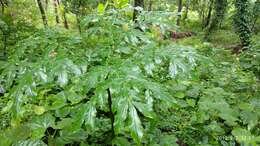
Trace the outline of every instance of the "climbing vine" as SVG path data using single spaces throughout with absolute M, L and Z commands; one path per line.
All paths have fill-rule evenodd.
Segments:
M 234 27 L 236 32 L 239 36 L 241 43 L 242 46 L 244 50 L 249 48 L 250 47 L 251 39 L 251 35 L 250 20 L 250 16 L 249 1 L 247 0 L 236 0 L 235 2 L 236 12 L 234 16 Z

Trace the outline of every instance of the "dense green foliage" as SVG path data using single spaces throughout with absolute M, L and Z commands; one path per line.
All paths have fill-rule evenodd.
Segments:
M 251 40 L 251 33 L 250 22 L 250 18 L 249 1 L 247 0 L 236 0 L 235 5 L 237 9 L 236 14 L 234 19 L 234 23 L 236 30 L 238 33 L 241 40 L 242 46 L 245 48 L 243 49 L 248 49 L 250 46 Z
M 172 31 L 183 30 L 191 27 L 198 31 L 203 24 L 201 20 L 186 20 L 186 26 L 177 27 L 175 22 L 177 14 L 169 11 L 147 11 L 140 7 L 134 8 L 129 5 L 132 1 L 124 0 L 102 1 L 61 0 L 58 8 L 61 14 L 55 12 L 53 19 L 47 16 L 48 26 L 38 28 L 41 21 L 32 25 L 22 17 L 17 20 L 11 20 L 12 16 L 1 14 L 0 25 L 2 42 L 6 42 L 6 60 L 0 61 L 0 146 L 62 146 L 66 145 L 95 146 L 109 145 L 124 146 L 136 145 L 153 146 L 233 146 L 237 145 L 246 146 L 256 146 L 260 144 L 260 51 L 259 35 L 249 32 L 252 20 L 256 20 L 254 24 L 256 29 L 258 24 L 257 15 L 249 11 L 256 11 L 256 6 L 249 7 L 250 3 L 237 4 L 244 0 L 236 0 L 235 11 L 230 12 L 236 23 L 235 27 L 241 41 L 249 49 L 236 55 L 226 45 L 232 41 L 240 44 L 238 38 L 228 38 L 227 31 L 231 32 L 231 22 L 224 23 L 230 1 L 222 0 L 214 0 L 214 12 L 210 22 L 228 28 L 224 34 L 211 33 L 211 42 L 204 42 L 205 31 L 196 32 L 196 36 L 179 40 L 171 39 Z M 174 3 L 162 1 L 160 5 L 154 1 L 145 1 L 145 5 L 150 4 L 150 9 L 172 9 Z M 201 4 L 199 0 L 185 1 L 190 5 L 192 15 L 201 8 L 210 3 Z M 68 18 L 69 28 L 64 24 L 57 23 L 55 28 L 51 26 L 53 22 L 57 22 L 56 15 L 64 15 L 61 20 L 65 22 L 65 13 Z M 136 15 L 133 22 L 133 12 L 135 8 Z M 202 13 L 207 13 L 209 8 L 205 8 Z M 225 3 L 226 7 L 221 7 L 221 3 Z M 70 20 L 75 14 L 75 21 Z M 46 15 L 50 16 L 45 7 Z M 26 6 L 32 3 L 27 1 Z M 62 25 L 66 28 L 58 28 Z

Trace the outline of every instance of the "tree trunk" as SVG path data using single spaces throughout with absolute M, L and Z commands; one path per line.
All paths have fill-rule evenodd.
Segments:
M 253 15 L 251 28 L 252 32 L 255 32 L 255 27 L 259 18 L 260 18 L 260 9 L 259 11 L 260 4 L 260 0 L 256 0 L 254 4 L 253 11 Z
M 206 40 L 208 40 L 209 36 L 212 32 L 218 28 L 219 28 L 220 23 L 224 20 L 224 16 L 226 11 L 227 4 L 227 0 L 215 0 L 214 3 L 214 16 L 213 16 L 211 21 L 210 21 L 206 30 L 206 32 L 204 38 Z
M 4 2 L 1 0 L 0 1 L 2 12 L 2 14 L 4 14 L 5 8 Z
M 69 29 L 69 25 L 67 19 L 66 12 L 64 12 L 63 15 L 64 23 L 64 27 L 67 29 Z
M 3 32 L 3 56 L 4 60 L 7 60 L 8 56 L 7 55 L 7 34 L 4 30 Z
M 199 13 L 200 11 L 199 16 L 201 18 L 202 30 L 204 25 L 205 24 L 206 14 L 207 12 L 204 11 L 208 11 L 204 8 L 208 6 L 207 3 L 208 2 L 200 1 L 200 5 L 199 3 L 200 7 L 196 8 L 199 9 Z
M 43 7 L 41 0 L 37 0 L 37 3 L 41 13 L 43 23 L 46 28 L 48 25 L 47 19 L 44 8 Z
M 153 0 L 149 0 L 149 2 L 148 11 L 152 11 Z
M 66 14 L 67 10 L 67 5 L 65 2 L 64 7 L 64 9 L 62 13 L 62 16 L 64 20 L 63 24 L 64 22 L 64 27 L 67 29 L 69 29 L 69 24 L 68 23 Z M 57 1 L 58 7 L 60 5 L 60 1 L 58 0 Z
M 3 48 L 2 49 L 3 53 L 0 59 L 3 60 L 7 60 L 8 56 L 7 58 L 7 44 L 8 30 L 5 25 L 5 24 L 1 26 L 0 24 L 0 31 L 2 31 L 2 36 L 3 34 L 2 39 L 3 40 L 1 40 L 3 44 Z
M 79 32 L 79 33 L 83 32 L 81 30 L 81 26 L 80 22 L 81 24 L 80 17 L 77 13 L 76 18 L 77 24 Z
M 82 0 L 79 0 L 78 9 L 77 7 L 76 15 L 76 19 L 79 32 L 80 34 L 81 32 L 81 20 L 80 22 L 81 18 L 81 11 L 80 11 L 82 3 Z
M 58 7 L 57 4 L 58 6 L 57 0 L 53 0 L 54 8 L 55 13 L 56 23 L 59 24 L 60 23 L 58 11 Z
M 45 0 L 45 7 L 46 13 L 48 10 L 48 6 L 49 0 Z
M 186 0 L 185 11 L 183 18 L 183 19 L 185 22 L 188 17 L 189 8 L 190 4 L 190 0 Z
M 134 2 L 134 6 L 135 8 L 138 7 L 144 8 L 144 0 L 135 0 Z M 139 12 L 140 11 L 135 9 L 133 15 L 133 21 L 137 22 L 137 17 L 139 13 Z
M 181 17 L 182 7 L 182 0 L 178 0 L 177 4 L 178 2 L 178 10 L 177 13 L 178 11 L 177 22 L 177 26 L 180 26 Z
M 213 1 L 210 1 L 210 3 L 208 13 L 205 21 L 203 25 L 203 29 L 204 28 L 208 27 L 209 23 L 210 23 L 211 17 L 213 6 Z

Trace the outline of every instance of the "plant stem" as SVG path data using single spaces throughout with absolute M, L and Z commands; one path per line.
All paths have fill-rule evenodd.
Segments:
M 107 90 L 108 97 L 108 101 L 110 116 L 111 124 L 112 136 L 112 140 L 115 136 L 114 127 L 114 115 L 112 109 L 112 97 L 109 87 Z

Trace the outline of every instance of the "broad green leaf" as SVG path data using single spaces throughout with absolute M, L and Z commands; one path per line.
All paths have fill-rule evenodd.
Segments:
M 160 145 L 165 146 L 180 146 L 176 143 L 178 140 L 175 135 L 162 135 L 160 138 Z
M 31 121 L 30 126 L 32 130 L 32 138 L 36 140 L 37 139 L 39 139 L 43 137 L 46 129 L 49 127 L 54 127 L 55 125 L 55 117 L 53 117 L 50 113 L 47 113 L 43 114 L 44 115 L 34 117 Z
M 153 71 L 155 67 L 156 66 L 152 63 L 145 65 L 145 67 L 144 67 L 147 73 L 147 74 L 152 75 L 153 75 Z
M 115 123 L 114 121 L 115 131 L 116 133 L 120 133 L 124 128 L 124 123 L 126 119 L 128 114 L 128 110 L 129 106 L 127 98 L 122 97 L 120 98 L 116 101 L 115 101 L 116 103 L 112 105 L 116 108 L 112 111 L 116 112 L 115 117 Z
M 224 129 L 222 128 L 220 124 L 215 121 L 213 121 L 208 125 L 204 126 L 207 130 L 209 132 L 214 133 L 212 132 L 219 134 L 220 135 L 224 135 L 225 133 Z
M 65 129 L 71 125 L 72 123 L 73 125 L 73 119 L 69 118 L 63 118 L 65 119 L 61 119 L 61 121 L 57 122 L 57 126 L 56 124 L 55 129 Z
M 35 111 L 36 115 L 41 115 L 45 112 L 45 108 L 42 106 L 35 106 L 34 109 L 34 113 Z
M 85 122 L 86 127 L 92 130 L 95 128 L 95 121 L 96 113 L 97 113 L 96 109 L 94 105 L 94 103 L 88 102 L 90 103 L 81 104 L 77 106 L 74 107 L 71 112 L 72 120 L 73 118 L 73 123 L 67 129 L 72 132 L 78 131 L 84 123 Z
M 240 105 L 239 103 L 239 108 L 243 110 L 253 111 L 254 108 L 253 105 L 252 105 L 248 103 L 241 103 Z
M 105 12 L 105 8 L 104 4 L 100 3 L 98 5 L 98 12 L 99 14 L 103 14 Z
M 149 106 L 149 105 L 143 103 L 137 102 L 133 102 L 134 106 L 145 116 L 149 118 L 154 118 L 155 117 L 155 113 L 154 113 L 152 108 L 150 107 Z
M 197 102 L 193 99 L 186 99 L 187 104 L 192 107 L 194 107 L 196 103 Z
M 115 50 L 119 53 L 130 54 L 132 50 L 128 47 L 122 47 L 117 50 Z M 125 27 L 124 29 L 126 29 Z
M 222 108 L 218 109 L 220 110 L 219 116 L 223 119 L 227 121 L 226 122 L 227 124 L 233 126 L 231 125 L 236 125 L 236 121 L 238 121 L 238 111 L 234 110 L 236 109 L 226 108 Z
M 95 125 L 95 121 L 96 113 L 97 113 L 96 109 L 93 104 L 88 104 L 86 108 L 87 108 L 87 110 L 85 114 L 86 114 L 85 117 L 86 115 L 85 120 L 85 124 L 89 126 L 90 126 L 93 130 Z
M 61 118 L 63 118 L 67 116 L 67 114 L 68 116 L 71 111 L 71 107 L 66 107 L 65 105 L 65 107 L 57 109 L 56 111 L 55 109 L 55 116 Z
M 82 130 L 84 129 L 80 129 L 74 132 L 63 130 L 59 131 L 59 138 L 58 136 L 55 140 L 55 145 L 64 145 L 75 142 L 81 142 L 87 139 L 88 136 L 87 135 L 86 131 Z
M 63 71 L 59 73 L 58 76 L 58 84 L 63 87 L 64 86 L 68 83 L 68 75 L 66 71 Z
M 80 102 L 84 97 L 83 96 L 78 94 L 73 91 L 67 91 L 69 92 L 65 92 L 65 96 L 67 96 L 67 98 L 71 103 L 72 104 L 76 104 Z
M 128 4 L 129 0 L 113 0 L 113 3 L 116 8 L 125 8 Z
M 171 78 L 175 78 L 178 74 L 183 73 L 186 71 L 186 67 L 183 63 L 182 61 L 177 58 L 176 57 L 174 61 L 171 61 L 170 65 L 169 63 L 169 74 Z
M 115 146 L 113 145 L 120 146 L 130 146 L 131 144 L 128 140 L 127 138 L 123 137 L 117 137 L 113 139 L 112 145 Z
M 38 140 L 23 140 L 25 141 L 20 141 L 12 145 L 15 146 L 46 146 L 48 145 L 43 142 L 44 141 Z
M 173 63 L 170 63 L 169 68 L 169 73 L 172 78 L 175 78 L 178 73 L 178 71 L 177 64 Z
M 48 97 L 48 100 L 50 105 L 48 107 L 49 110 L 56 110 L 63 107 L 67 104 L 66 101 L 65 93 L 63 92 L 58 93 L 57 95 L 55 95 Z
M 251 111 L 244 110 L 240 112 L 240 116 L 243 122 L 243 123 L 248 125 L 248 129 L 250 130 L 252 129 L 257 125 L 258 121 L 258 115 L 257 117 L 255 113 Z
M 130 104 L 132 105 L 129 105 L 129 112 L 130 122 L 131 120 L 129 127 L 129 129 L 131 133 L 131 135 L 136 142 L 140 143 L 142 138 L 144 134 L 143 133 L 143 128 L 141 124 L 141 122 L 138 115 L 136 110 L 134 106 L 135 105 Z
M 106 87 L 103 87 L 107 85 L 104 85 L 104 86 L 100 84 L 98 88 L 97 86 L 95 93 L 95 96 L 91 98 L 95 98 L 98 104 L 102 110 L 106 110 L 108 102 L 107 104 L 107 91 Z
M 73 73 L 77 76 L 81 75 L 81 72 L 80 68 L 76 65 L 70 60 L 66 60 L 66 67 L 69 71 Z
M 145 82 L 145 84 L 146 88 L 150 90 L 151 92 L 151 96 L 155 98 L 156 99 L 158 99 L 164 101 L 170 105 L 177 103 L 176 99 L 172 98 L 170 97 L 172 97 L 166 89 L 162 88 L 163 87 L 159 84 L 152 82 Z
M 4 131 L 2 132 L 4 132 L 1 136 L 0 134 L 0 138 L 4 138 L 0 140 L 0 144 L 3 144 L 3 145 L 4 146 L 4 144 L 6 144 L 14 143 L 19 141 L 22 140 L 26 140 L 31 134 L 31 130 L 29 126 L 25 125 L 19 125 L 16 127 L 11 127 L 11 128 Z
M 91 89 L 96 87 L 100 81 L 101 79 L 101 81 L 105 80 L 106 74 L 107 76 L 108 69 L 107 67 L 101 66 L 102 67 L 98 67 L 94 69 L 89 72 L 88 71 L 87 78 L 83 81 L 85 81 L 84 85 L 86 85 L 86 92 L 87 92 Z
M 186 95 L 182 92 L 178 92 L 174 94 L 175 97 L 180 98 L 184 98 L 185 96 Z
M 5 133 L 1 133 L 3 134 L 0 134 L 0 136 L 1 142 L 0 140 L 0 145 L 4 146 L 8 146 L 12 144 L 12 141 L 8 138 L 5 136 Z
M 48 78 L 47 73 L 46 75 L 43 71 L 39 71 L 38 73 L 37 71 L 37 76 L 39 76 L 42 81 L 46 83 L 47 81 L 48 83 Z

